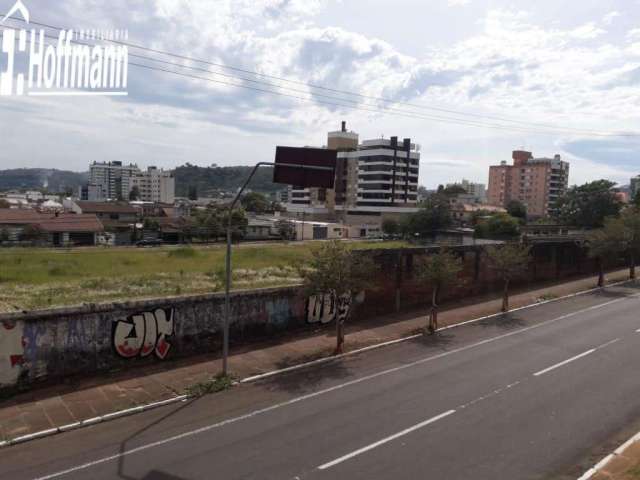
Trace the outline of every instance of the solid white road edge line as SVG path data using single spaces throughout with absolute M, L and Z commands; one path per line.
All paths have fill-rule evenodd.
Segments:
M 249 383 L 283 373 L 305 368 L 311 366 L 328 362 L 359 354 L 368 351 L 407 341 L 422 337 L 421 333 L 408 336 L 376 344 L 329 357 L 325 357 L 295 365 L 244 378 L 239 381 L 241 383 Z M 550 303 L 556 302 L 602 290 L 599 286 L 595 288 L 586 290 L 551 299 L 533 303 L 509 310 L 507 313 L 511 313 L 544 305 Z M 438 332 L 460 327 L 505 315 L 504 311 L 480 317 L 439 328 Z M 606 287 L 613 287 L 629 283 L 629 279 L 607 285 Z
M 597 349 L 593 348 L 582 353 L 563 361 L 537 372 L 532 375 L 539 376 L 563 366 L 576 360 L 586 356 L 596 351 Z
M 450 410 L 441 414 L 419 423 L 413 426 L 364 447 L 317 467 L 320 470 L 324 470 L 371 450 L 391 441 L 424 427 L 450 415 L 456 412 L 454 410 Z
M 169 443 L 243 420 L 287 406 L 294 404 L 354 385 L 386 375 L 407 369 L 422 364 L 468 350 L 509 337 L 545 326 L 567 318 L 600 308 L 631 298 L 631 296 L 619 298 L 560 316 L 537 324 L 451 350 L 429 357 L 378 372 L 298 397 L 245 414 L 241 416 L 232 418 L 210 425 L 125 451 L 100 459 L 73 467 L 69 469 L 38 478 L 35 480 L 47 480 L 65 475 L 142 451 Z
M 635 434 L 617 448 L 614 452 L 606 456 L 595 465 L 584 473 L 578 480 L 588 480 L 594 475 L 601 469 L 605 467 L 609 462 L 617 456 L 622 454 L 629 446 L 636 442 L 640 441 L 640 431 Z
M 336 360 L 353 355 L 414 339 L 423 336 L 420 334 L 416 334 L 358 349 L 338 355 L 322 358 L 292 366 L 241 379 L 238 383 L 248 383 L 283 373 L 300 369 Z M 97 417 L 93 419 L 85 420 L 62 426 L 37 432 L 8 440 L 0 441 L 0 448 L 68 431 L 140 412 L 139 407 L 114 412 L 107 417 Z M 603 289 L 597 287 L 556 298 L 530 304 L 510 310 L 509 313 L 531 308 L 583 295 Z M 142 411 L 146 411 L 157 407 L 185 401 L 189 398 L 186 394 L 165 400 L 143 405 Z M 493 314 L 477 318 L 440 328 L 438 331 L 451 329 L 504 315 L 503 311 Z M 629 280 L 624 280 L 607 285 L 607 287 L 618 286 L 629 282 Z

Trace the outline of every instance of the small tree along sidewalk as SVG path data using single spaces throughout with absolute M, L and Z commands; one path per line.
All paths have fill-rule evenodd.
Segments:
M 509 309 L 509 287 L 511 280 L 526 272 L 530 261 L 530 247 L 519 243 L 511 243 L 500 246 L 489 246 L 486 250 L 490 268 L 494 270 L 504 283 L 503 291 L 502 312 L 507 312 Z
M 103 374 L 98 378 L 94 377 L 70 379 L 70 383 L 62 383 L 34 389 L 0 402 L 0 440 L 33 433 L 148 403 L 167 399 L 186 392 L 198 394 L 217 390 L 224 381 L 215 377 L 221 366 L 221 358 L 209 355 L 203 355 L 198 357 L 179 359 L 140 368 Z M 252 346 L 248 351 L 245 345 L 231 351 L 234 377 L 242 378 L 278 369 L 312 359 L 330 356 L 336 342 L 323 331 L 314 331 L 269 340 Z M 365 326 L 361 321 L 347 328 L 350 339 L 349 348 L 354 349 L 401 338 L 424 329 L 424 315 L 410 312 L 368 319 Z M 501 309 L 501 301 L 490 296 L 481 296 L 464 305 L 452 306 L 439 313 L 439 323 L 446 326 L 496 313 Z M 540 285 L 533 289 L 521 291 L 512 298 L 513 307 L 519 307 L 534 303 L 546 296 L 557 297 L 593 288 L 593 278 L 586 277 L 574 281 L 554 284 Z M 626 278 L 627 270 L 609 273 L 609 281 L 617 281 Z
M 299 268 L 300 275 L 303 280 L 304 289 L 307 297 L 314 296 L 328 297 L 337 312 L 335 316 L 336 326 L 336 345 L 335 354 L 343 353 L 344 335 L 344 325 L 350 316 L 353 297 L 372 284 L 372 277 L 376 267 L 369 256 L 361 255 L 347 247 L 342 241 L 329 241 L 311 252 L 311 261 L 306 265 Z
M 439 295 L 443 289 L 454 282 L 462 270 L 462 259 L 454 254 L 442 249 L 438 253 L 431 255 L 416 265 L 416 277 L 432 286 L 432 302 L 429 317 L 429 322 L 426 330 L 433 334 L 438 328 L 438 307 Z

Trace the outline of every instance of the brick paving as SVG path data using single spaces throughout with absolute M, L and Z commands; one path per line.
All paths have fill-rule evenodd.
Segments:
M 221 370 L 221 360 L 210 355 L 195 357 L 144 367 L 82 379 L 74 379 L 67 384 L 38 387 L 0 402 L 0 440 L 6 440 L 151 402 L 163 400 L 182 394 L 192 385 L 209 380 Z M 312 359 L 330 355 L 336 342 L 331 328 L 310 332 L 306 332 L 278 338 L 270 343 L 254 344 L 251 349 L 245 345 L 231 350 L 229 364 L 234 377 L 242 378 L 284 367 Z M 425 312 L 413 312 L 375 318 L 347 326 L 346 351 L 385 341 L 401 338 L 417 331 L 426 325 Z M 440 326 L 450 325 L 499 312 L 502 300 L 494 295 L 473 298 L 444 307 L 439 316 Z M 541 298 L 558 297 L 595 287 L 595 277 L 589 277 L 559 284 L 547 284 L 530 290 L 517 292 L 511 296 L 510 303 L 513 308 L 535 303 Z M 628 270 L 621 270 L 607 275 L 608 283 L 628 279 Z M 614 477 L 619 478 L 640 478 L 636 477 Z

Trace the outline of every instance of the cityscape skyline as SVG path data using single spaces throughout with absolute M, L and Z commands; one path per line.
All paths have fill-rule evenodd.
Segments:
M 463 177 L 487 184 L 487 167 L 507 158 L 514 148 L 561 156 L 575 165 L 572 185 L 603 177 L 625 184 L 638 173 L 634 164 L 639 146 L 638 137 L 605 137 L 572 131 L 627 132 L 637 126 L 638 66 L 640 51 L 639 9 L 624 1 L 591 2 L 569 13 L 546 1 L 539 3 L 435 1 L 428 5 L 402 0 L 396 7 L 415 13 L 405 27 L 408 33 L 420 32 L 424 42 L 410 42 L 393 28 L 380 28 L 380 10 L 332 1 L 274 3 L 270 1 L 208 4 L 201 3 L 159 2 L 152 6 L 117 2 L 113 8 L 95 4 L 80 9 L 81 2 L 69 1 L 52 10 L 43 0 L 26 1 L 33 20 L 66 27 L 126 27 L 134 43 L 299 82 L 285 87 L 305 91 L 312 98 L 307 102 L 160 72 L 130 68 L 128 97 L 82 99 L 14 97 L 3 98 L 0 122 L 8 131 L 0 156 L 0 168 L 39 167 L 83 171 L 87 160 L 147 163 L 169 169 L 187 162 L 197 165 L 249 165 L 258 160 L 271 160 L 276 144 L 301 145 L 320 144 L 327 127 L 342 118 L 356 127 L 363 138 L 388 137 L 399 130 L 422 145 L 420 184 L 432 188 Z M 425 116 L 455 118 L 462 123 L 404 116 L 399 112 L 367 111 L 365 105 L 381 102 L 309 88 L 307 83 L 402 102 L 391 107 Z M 322 104 L 324 94 L 354 99 L 364 111 Z M 511 129 L 481 128 L 463 122 L 507 123 L 483 117 L 506 119 Z M 534 132 L 547 124 L 564 130 L 548 135 Z M 11 2 L 1 1 L 0 7 L 7 12 Z M 228 70 L 210 67 L 212 71 L 229 74 Z M 422 107 L 461 112 L 454 114 Z M 243 76 L 264 81 L 265 77 Z

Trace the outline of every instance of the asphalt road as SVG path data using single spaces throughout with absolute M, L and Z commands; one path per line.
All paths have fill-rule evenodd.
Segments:
M 640 418 L 640 286 L 628 285 L 522 310 L 503 316 L 438 332 L 436 336 L 408 342 L 231 389 L 223 393 L 0 450 L 0 479 L 114 479 L 137 480 L 236 479 L 443 479 L 566 479 L 578 477 L 602 453 L 598 449 L 612 448 Z

